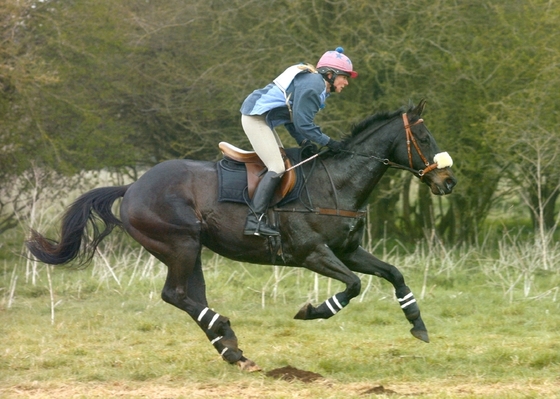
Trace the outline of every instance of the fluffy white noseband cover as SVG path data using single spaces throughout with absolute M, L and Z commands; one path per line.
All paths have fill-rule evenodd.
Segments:
M 451 167 L 453 165 L 453 161 L 450 155 L 446 152 L 442 152 L 437 154 L 434 156 L 434 163 L 438 164 L 437 165 L 437 168 L 440 169 L 447 167 Z

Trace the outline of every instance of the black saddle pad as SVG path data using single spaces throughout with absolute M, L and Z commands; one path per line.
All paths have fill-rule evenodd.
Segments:
M 221 202 L 233 202 L 247 204 L 249 201 L 248 194 L 247 171 L 244 163 L 238 162 L 229 158 L 225 157 L 218 162 L 218 200 Z M 296 176 L 296 183 L 293 189 L 281 200 L 276 205 L 280 206 L 295 200 L 299 198 L 303 185 L 303 176 L 301 168 L 295 168 Z M 285 151 L 293 166 L 301 161 L 301 148 L 290 148 Z

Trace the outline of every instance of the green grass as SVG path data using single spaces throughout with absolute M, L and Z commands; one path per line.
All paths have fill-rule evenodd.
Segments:
M 255 361 L 266 371 L 289 365 L 323 375 L 326 379 L 310 384 L 275 380 L 262 373 L 244 373 L 222 361 L 193 321 L 184 313 L 161 301 L 160 292 L 165 276 L 164 269 L 144 256 L 139 262 L 128 255 L 112 260 L 113 274 L 98 260 L 88 269 L 77 271 L 59 269 L 51 271 L 55 320 L 51 325 L 51 296 L 45 267 L 41 266 L 32 285 L 24 260 L 13 258 L 0 266 L 0 397 L 124 397 L 177 398 L 181 397 L 330 398 L 396 397 L 435 398 L 541 398 L 560 397 L 560 307 L 554 295 L 559 279 L 557 272 L 535 273 L 530 297 L 519 287 L 514 287 L 513 301 L 504 287 L 487 279 L 487 274 L 478 270 L 476 259 L 455 259 L 450 263 L 463 265 L 444 272 L 431 257 L 411 261 L 409 256 L 395 256 L 390 262 L 403 265 L 400 269 L 419 299 L 426 265 L 431 263 L 425 287 L 425 297 L 419 300 L 424 320 L 430 332 L 431 344 L 424 344 L 408 333 L 410 328 L 395 300 L 392 288 L 387 282 L 374 278 L 365 296 L 354 300 L 347 308 L 329 320 L 301 321 L 292 319 L 298 309 L 309 299 L 322 301 L 343 287 L 303 270 L 267 267 L 233 262 L 207 255 L 205 259 L 209 305 L 230 319 L 246 356 Z M 14 296 L 10 294 L 16 276 Z M 364 290 L 369 277 L 363 276 Z

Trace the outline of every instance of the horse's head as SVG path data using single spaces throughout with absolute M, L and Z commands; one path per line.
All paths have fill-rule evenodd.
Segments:
M 431 188 L 432 193 L 436 195 L 445 195 L 451 193 L 457 181 L 451 169 L 453 162 L 447 152 L 441 152 L 435 140 L 430 132 L 425 125 L 421 115 L 426 104 L 425 100 L 421 100 L 421 102 L 414 108 L 402 114 L 402 139 L 397 138 L 394 142 L 393 160 L 389 165 L 410 170 Z
M 411 172 L 429 186 L 434 195 L 445 195 L 451 193 L 457 181 L 451 169 L 453 159 L 445 152 L 441 152 L 433 137 L 421 118 L 426 103 L 423 99 L 416 107 L 410 107 L 406 112 L 401 109 L 394 112 L 389 112 L 375 114 L 354 125 L 351 136 L 346 138 L 343 142 L 344 147 L 340 156 L 347 160 L 352 158 L 356 155 L 360 158 L 365 157 L 372 159 L 389 167 L 407 170 Z

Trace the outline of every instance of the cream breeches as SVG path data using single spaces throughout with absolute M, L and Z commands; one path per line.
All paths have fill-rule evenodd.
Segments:
M 280 139 L 274 130 L 270 129 L 265 120 L 265 116 L 257 115 L 254 116 L 242 115 L 241 120 L 243 129 L 249 140 L 254 150 L 269 170 L 277 173 L 281 175 L 285 172 L 285 167 L 279 147 L 283 147 Z

